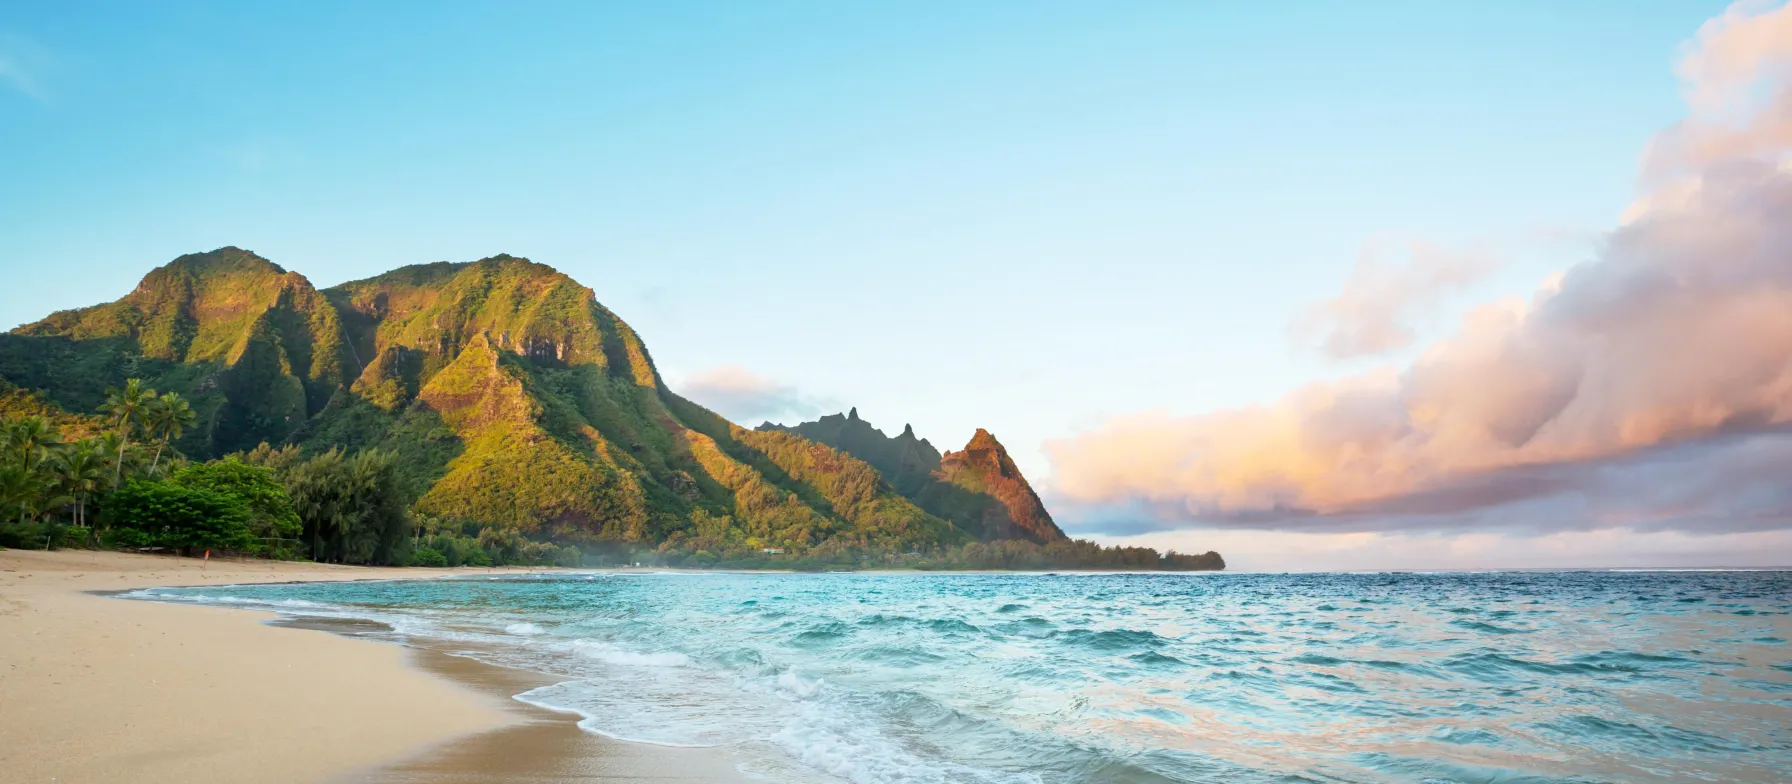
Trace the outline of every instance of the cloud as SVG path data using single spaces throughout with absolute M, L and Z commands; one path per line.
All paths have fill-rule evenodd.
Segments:
M 793 387 L 782 384 L 738 366 L 724 366 L 697 373 L 686 378 L 680 386 L 681 394 L 739 423 L 750 426 L 759 422 L 790 417 L 805 419 L 816 415 L 822 410 L 824 402 L 807 397 Z
M 1430 347 L 1406 368 L 1310 385 L 1271 405 L 1188 417 L 1149 414 L 1123 418 L 1045 447 L 1052 464 L 1052 493 L 1092 525 L 1117 526 L 1125 514 L 1138 526 L 1210 525 L 1343 531 L 1488 528 L 1539 531 L 1604 527 L 1701 532 L 1791 528 L 1792 425 L 1792 169 L 1781 162 L 1792 137 L 1767 145 L 1777 114 L 1752 112 L 1727 128 L 1750 145 L 1681 147 L 1683 174 L 1661 180 L 1604 239 L 1595 257 L 1544 283 L 1531 297 L 1483 304 L 1467 315 L 1454 335 Z M 1693 120 L 1736 95 L 1787 96 L 1792 74 L 1780 66 L 1791 43 L 1785 8 L 1763 11 L 1733 8 L 1703 28 L 1682 62 Z M 1663 131 L 1650 155 L 1684 143 L 1687 123 Z
M 1660 200 L 1678 198 L 1702 168 L 1717 162 L 1744 158 L 1778 160 L 1792 144 L 1792 4 L 1773 8 L 1760 3 L 1740 2 L 1701 26 L 1676 68 L 1689 109 L 1687 116 L 1655 137 L 1644 153 L 1642 184 L 1651 192 L 1633 206 L 1633 214 Z
M 1294 322 L 1290 331 L 1304 344 L 1319 334 L 1318 347 L 1327 357 L 1342 359 L 1381 354 L 1409 346 L 1416 336 L 1408 321 L 1435 308 L 1444 295 L 1479 280 L 1499 266 L 1497 260 L 1479 251 L 1453 252 L 1426 242 L 1407 243 L 1408 264 L 1392 268 L 1382 263 L 1383 249 L 1379 243 L 1368 243 L 1360 252 L 1355 272 L 1337 297 L 1313 305 Z

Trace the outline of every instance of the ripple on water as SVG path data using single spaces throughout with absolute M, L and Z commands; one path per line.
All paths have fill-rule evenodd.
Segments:
M 1489 634 L 1502 635 L 1531 633 L 1536 630 L 1501 626 L 1490 623 L 1463 619 L 1450 622 L 1452 626 L 1472 631 Z
M 1182 669 L 1191 665 L 1178 658 L 1153 651 L 1146 651 L 1132 655 L 1127 658 L 1142 667 L 1149 668 Z
M 1167 640 L 1150 631 L 1129 629 L 1096 631 L 1085 629 L 1072 629 L 1062 633 L 1061 639 L 1068 644 L 1099 651 L 1120 651 L 1154 647 L 1164 644 Z
M 852 631 L 850 627 L 837 621 L 831 621 L 810 627 L 804 630 L 790 638 L 792 644 L 801 647 L 819 647 L 837 644 L 851 635 Z
M 1636 751 L 1653 755 L 1669 749 L 1684 752 L 1711 753 L 1730 753 L 1748 751 L 1747 747 L 1707 734 L 1669 726 L 1650 728 L 1633 723 L 1608 719 L 1590 715 L 1576 715 L 1536 724 L 1537 728 L 1549 731 L 1576 743 L 1598 747 L 1616 744 L 1626 746 Z

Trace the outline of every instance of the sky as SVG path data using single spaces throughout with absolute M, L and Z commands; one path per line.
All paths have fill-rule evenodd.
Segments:
M 942 448 L 957 448 L 980 426 L 998 435 L 1072 535 L 1224 554 L 1243 569 L 1792 565 L 1792 373 L 1792 173 L 1792 15 L 1780 3 L 1606 2 L 1495 4 L 1341 3 L 311 3 L 13 4 L 0 9 L 0 329 L 125 295 L 147 270 L 182 254 L 235 244 L 328 286 L 412 263 L 517 254 L 568 272 L 642 333 L 670 386 L 744 423 L 799 420 L 850 408 L 893 435 L 907 423 Z

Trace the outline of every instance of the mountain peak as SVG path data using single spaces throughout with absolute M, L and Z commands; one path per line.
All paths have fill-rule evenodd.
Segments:
M 1001 444 L 990 432 L 982 428 L 978 428 L 966 446 L 966 450 L 981 449 L 989 449 L 998 451 L 1006 457 L 1005 449 Z
M 843 414 L 831 414 L 790 427 L 766 424 L 760 429 L 787 431 L 835 448 L 867 462 L 880 472 L 895 490 L 929 512 L 987 540 L 1024 539 L 1045 543 L 1065 538 L 1002 445 L 986 429 L 978 429 L 963 451 L 941 455 L 927 440 L 917 438 L 912 424 L 906 424 L 899 436 L 889 437 L 859 417 L 856 407 Z
M 939 475 L 950 483 L 966 490 L 987 494 L 1000 502 L 999 509 L 992 508 L 984 519 L 985 538 L 1024 538 L 1043 543 L 1065 538 L 1030 485 L 999 441 L 985 429 L 979 427 L 962 451 L 945 453 L 942 457 Z
M 236 271 L 269 273 L 277 275 L 288 274 L 283 267 L 251 251 L 233 246 L 224 246 L 208 252 L 182 255 L 160 268 L 151 272 L 151 276 L 163 271 L 179 271 L 197 274 L 204 274 Z

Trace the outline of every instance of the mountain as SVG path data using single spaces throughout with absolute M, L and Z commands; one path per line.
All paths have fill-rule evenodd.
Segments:
M 44 390 L 48 399 L 72 413 L 91 413 L 104 401 L 106 389 L 138 376 L 158 390 L 179 392 L 189 398 L 199 422 L 176 446 L 190 454 L 206 456 L 250 448 L 263 441 L 281 443 L 322 408 L 350 375 L 351 363 L 337 311 L 306 279 L 244 250 L 226 248 L 208 253 L 183 256 L 147 275 L 132 292 L 116 302 L 52 315 L 0 337 L 0 378 L 27 389 Z
M 76 415 L 94 412 L 111 388 L 132 377 L 188 397 L 200 420 L 176 446 L 191 458 L 211 458 L 266 442 L 298 444 L 308 450 L 380 448 L 394 451 L 426 514 L 563 537 L 634 542 L 675 542 L 698 535 L 697 522 L 724 521 L 728 540 L 739 546 L 805 549 L 825 545 L 901 549 L 962 544 L 973 536 L 896 492 L 879 471 L 851 454 L 793 434 L 744 429 L 667 390 L 641 337 L 575 280 L 547 266 L 504 254 L 476 262 L 420 264 L 323 290 L 248 250 L 224 248 L 181 257 L 149 273 L 132 293 L 113 303 L 55 314 L 0 337 L 0 381 L 15 407 L 52 404 Z
M 1043 544 L 1066 539 L 1005 449 L 988 431 L 979 428 L 962 451 L 941 454 L 928 440 L 918 438 L 909 424 L 893 439 L 859 417 L 855 407 L 845 414 L 837 414 L 789 427 L 764 423 L 759 430 L 788 432 L 837 449 L 862 460 L 879 470 L 896 491 L 926 511 L 986 540 L 1023 539 Z

